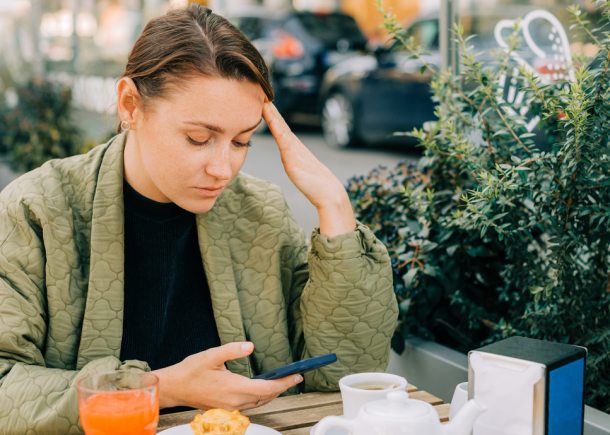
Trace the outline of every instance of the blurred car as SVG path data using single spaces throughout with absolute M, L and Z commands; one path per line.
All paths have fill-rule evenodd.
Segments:
M 339 12 L 325 13 L 318 13 L 290 10 L 279 11 L 257 6 L 252 6 L 226 12 L 227 18 L 247 35 L 262 54 L 271 70 L 273 84 L 276 95 L 276 105 L 283 116 L 289 119 L 292 114 L 301 113 L 312 115 L 318 114 L 320 85 L 325 72 L 331 67 L 344 60 L 363 54 L 367 43 L 367 39 L 351 16 Z
M 380 47 L 373 53 L 344 61 L 330 68 L 324 78 L 320 91 L 320 99 L 321 121 L 325 139 L 330 146 L 342 148 L 352 146 L 359 142 L 368 144 L 379 143 L 398 143 L 413 142 L 410 138 L 392 133 L 410 131 L 415 127 L 421 128 L 424 122 L 435 120 L 434 109 L 435 105 L 432 101 L 429 85 L 432 75 L 429 71 L 421 72 L 422 62 L 416 59 L 410 59 L 411 53 L 406 51 L 400 43 L 394 43 L 387 47 Z M 417 21 L 407 29 L 407 35 L 415 37 L 415 42 L 425 48 L 431 55 L 426 57 L 429 63 L 438 65 L 440 61 L 438 19 L 434 17 Z
M 422 62 L 412 57 L 400 43 L 389 41 L 390 45 L 378 48 L 375 52 L 338 63 L 327 71 L 320 89 L 320 107 L 322 127 L 326 142 L 332 147 L 347 147 L 360 143 L 370 144 L 385 143 L 405 144 L 414 142 L 412 138 L 394 133 L 410 131 L 414 128 L 421 128 L 426 121 L 436 120 L 429 84 L 433 75 L 428 71 L 421 73 Z M 530 41 L 521 45 L 518 55 L 542 76 L 546 75 L 551 82 L 563 80 L 567 73 L 556 65 L 549 71 L 549 63 L 559 63 L 563 58 L 556 52 L 559 41 L 551 22 L 538 18 L 529 28 Z M 473 13 L 461 13 L 460 20 L 465 29 L 465 35 L 476 35 L 469 42 L 479 61 L 486 65 L 494 62 L 493 50 L 499 48 L 496 31 L 497 25 L 509 15 L 520 16 L 529 11 L 521 9 L 509 11 L 493 9 Z M 440 66 L 439 37 L 439 23 L 437 13 L 419 18 L 406 28 L 407 37 L 413 37 L 416 45 L 422 46 L 429 54 L 426 58 L 427 63 Z M 505 84 L 502 98 L 506 103 L 520 102 L 521 97 L 518 82 L 501 77 L 501 82 Z M 546 144 L 545 135 L 538 131 L 536 118 L 530 113 L 525 117 L 536 135 L 535 141 L 542 150 Z M 512 28 L 505 25 L 499 34 L 505 37 L 512 33 Z M 536 52 L 547 53 L 542 58 Z M 507 75 L 518 73 L 516 68 Z

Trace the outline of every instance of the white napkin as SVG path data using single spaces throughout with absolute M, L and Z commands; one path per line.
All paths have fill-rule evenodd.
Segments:
M 503 357 L 486 359 L 477 352 L 473 352 L 470 356 L 470 363 L 475 373 L 474 392 L 474 399 L 481 405 L 487 407 L 487 411 L 479 416 L 474 425 L 473 435 L 533 435 L 533 410 L 534 384 L 540 380 L 544 372 L 544 368 L 541 364 L 528 362 L 510 363 L 516 359 Z

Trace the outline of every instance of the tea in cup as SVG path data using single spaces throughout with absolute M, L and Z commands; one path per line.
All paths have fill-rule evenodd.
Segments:
M 371 381 L 363 382 L 350 385 L 351 388 L 374 391 L 379 390 L 391 390 L 398 387 L 398 383 L 387 382 Z
M 405 378 L 395 375 L 384 373 L 361 373 L 343 377 L 339 382 L 343 404 L 344 417 L 350 419 L 355 418 L 360 408 L 365 404 L 372 401 L 385 399 L 388 392 L 393 391 L 406 391 L 408 385 Z

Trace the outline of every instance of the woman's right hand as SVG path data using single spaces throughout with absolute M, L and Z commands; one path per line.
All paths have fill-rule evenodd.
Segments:
M 236 410 L 245 410 L 266 404 L 288 389 L 303 381 L 302 375 L 295 375 L 275 380 L 254 380 L 230 372 L 225 366 L 226 361 L 245 357 L 251 354 L 253 350 L 253 344 L 249 342 L 235 342 L 189 356 L 180 363 L 153 372 L 159 379 L 160 408 L 179 406 L 187 406 L 204 410 L 219 408 L 231 411 Z

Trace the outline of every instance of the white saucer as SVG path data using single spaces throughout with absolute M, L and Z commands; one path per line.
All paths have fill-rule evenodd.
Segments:
M 246 432 L 246 435 L 281 435 L 280 433 L 273 429 L 267 427 L 254 424 L 250 424 Z M 159 432 L 165 435 L 193 435 L 189 424 L 179 426 L 175 427 Z M 328 433 L 330 434 L 333 432 L 329 431 Z
M 325 435 L 351 435 L 347 431 L 341 428 L 335 427 L 333 427 L 326 432 Z M 314 435 L 315 433 L 315 429 L 319 426 L 319 422 L 317 424 L 313 426 L 310 432 L 310 435 Z M 344 416 L 339 416 L 342 417 Z

